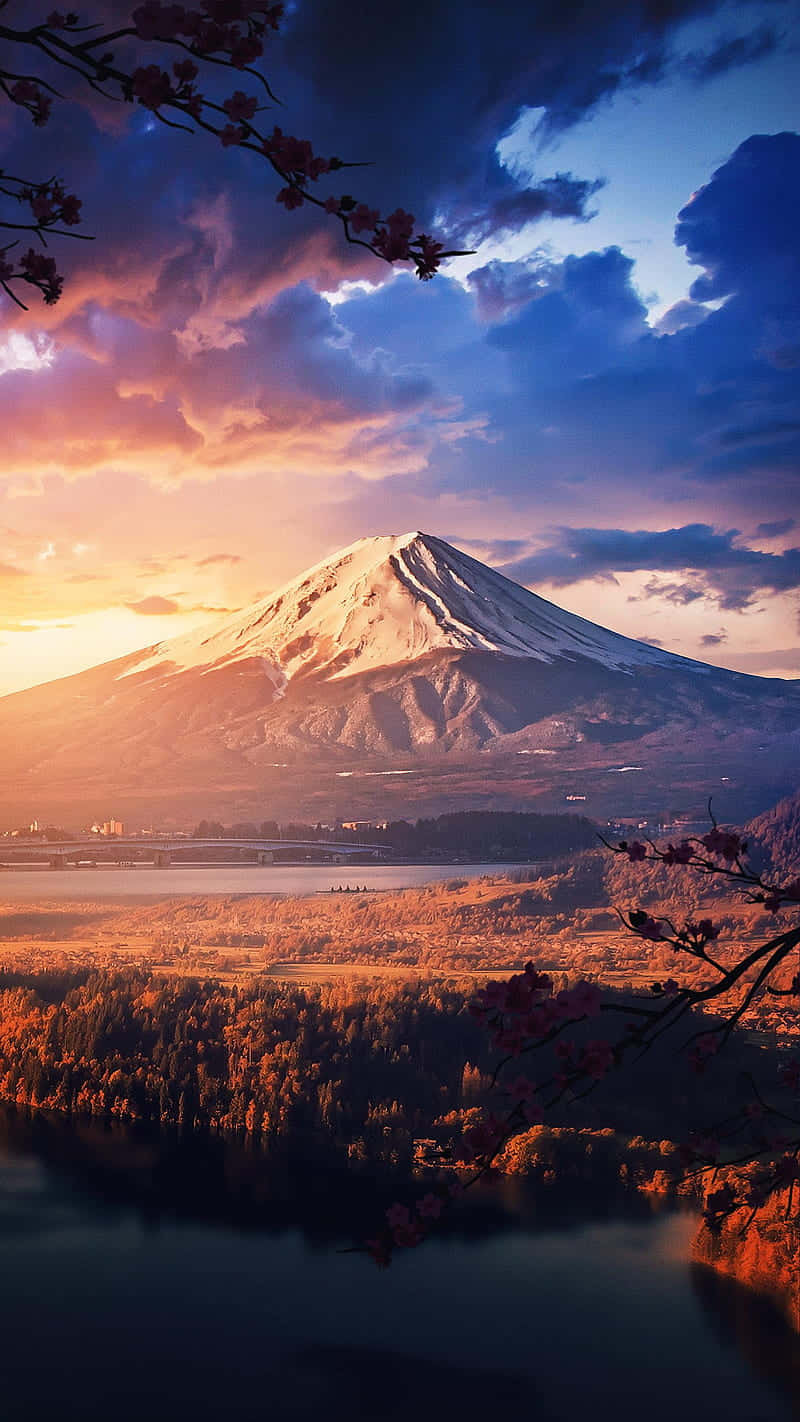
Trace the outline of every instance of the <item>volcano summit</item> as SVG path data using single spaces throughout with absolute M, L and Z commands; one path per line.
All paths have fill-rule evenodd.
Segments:
M 112 799 L 119 813 L 159 815 L 167 810 L 221 814 L 291 813 L 326 818 L 345 809 L 414 815 L 457 805 L 552 808 L 564 799 L 564 788 L 622 768 L 608 765 L 610 756 L 644 767 L 652 793 L 666 796 L 690 785 L 694 794 L 720 783 L 722 765 L 766 788 L 742 808 L 750 814 L 795 785 L 800 759 L 800 685 L 715 668 L 627 638 L 564 611 L 437 538 L 418 533 L 362 539 L 215 627 L 166 641 L 79 674 L 0 699 L 0 739 L 7 769 L 3 799 L 25 813 L 63 814 L 71 804 L 99 811 Z M 605 813 L 607 796 L 587 792 L 586 810 Z

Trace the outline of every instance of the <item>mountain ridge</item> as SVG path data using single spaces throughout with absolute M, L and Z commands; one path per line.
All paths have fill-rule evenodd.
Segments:
M 157 644 L 131 663 L 124 676 L 159 667 L 170 675 L 199 666 L 210 668 L 260 655 L 279 696 L 292 676 L 307 668 L 338 678 L 418 658 L 432 651 L 485 651 L 549 662 L 565 655 L 584 656 L 622 670 L 641 665 L 669 665 L 676 661 L 702 668 L 705 664 L 635 641 L 561 609 L 438 538 L 416 531 L 359 540 L 305 571 L 263 599 L 217 625 Z
M 86 806 L 105 819 L 111 801 L 119 812 L 156 819 L 182 805 L 187 816 L 303 815 L 317 819 L 433 813 L 455 808 L 555 808 L 575 794 L 592 814 L 642 812 L 719 793 L 719 785 L 752 785 L 735 813 L 752 816 L 800 781 L 800 685 L 715 668 L 627 638 L 566 612 L 434 536 L 416 533 L 359 540 L 217 626 L 166 641 L 65 678 L 0 699 L 0 745 L 4 761 L 0 806 L 28 818 L 69 813 L 58 807 Z

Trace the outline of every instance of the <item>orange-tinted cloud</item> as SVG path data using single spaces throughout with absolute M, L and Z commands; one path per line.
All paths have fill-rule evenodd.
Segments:
M 180 606 L 175 600 L 158 595 L 152 595 L 135 602 L 125 604 L 129 610 L 140 615 L 149 616 L 171 615 L 181 611 Z

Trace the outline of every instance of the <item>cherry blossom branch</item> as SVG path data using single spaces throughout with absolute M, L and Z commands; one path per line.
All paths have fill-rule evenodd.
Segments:
M 310 204 L 340 221 L 346 243 L 364 248 L 389 264 L 409 263 L 422 281 L 430 279 L 446 259 L 467 254 L 463 249 L 450 249 L 427 233 L 416 231 L 414 216 L 400 208 L 385 217 L 348 193 L 323 198 L 310 191 L 310 184 L 345 167 L 368 166 L 315 155 L 309 142 L 285 134 L 276 126 L 269 135 L 257 125 L 258 99 L 238 89 L 219 104 L 196 88 L 201 65 L 221 67 L 255 79 L 273 105 L 278 102 L 266 77 L 252 64 L 263 56 L 267 34 L 278 29 L 284 6 L 261 0 L 200 0 L 199 10 L 155 0 L 146 0 L 133 11 L 130 24 L 97 35 L 98 25 L 80 25 L 77 14 L 53 11 L 43 23 L 19 29 L 0 24 L 0 43 L 39 55 L 42 59 L 74 73 L 94 91 L 110 101 L 140 104 L 165 126 L 191 132 L 204 131 L 228 147 L 240 147 L 263 158 L 283 184 L 275 199 L 289 211 Z M 46 77 L 1 69 L 0 91 L 9 101 L 27 110 L 37 127 L 49 121 L 53 98 L 63 97 Z M 46 270 L 28 254 L 10 263 L 8 246 L 1 253 L 0 284 L 18 305 L 25 305 L 12 291 L 9 283 L 23 281 L 38 287 L 47 303 L 57 301 L 64 281 L 53 265 Z M 124 66 L 108 46 L 127 41 L 175 50 L 188 57 L 175 60 L 169 73 L 157 63 Z M 44 241 L 41 221 L 19 224 L 0 214 L 0 228 L 31 230 Z M 79 235 L 63 232 L 48 224 L 52 235 Z M 29 190 L 40 191 L 43 184 L 27 183 Z M 191 122 L 169 116 L 174 112 Z
M 446 1178 L 412 1210 L 400 1202 L 389 1208 L 383 1228 L 362 1247 L 381 1265 L 389 1264 L 394 1250 L 422 1244 L 433 1220 L 448 1208 L 456 1194 L 493 1174 L 496 1161 L 512 1137 L 538 1123 L 560 1103 L 583 1101 L 610 1072 L 621 1069 L 633 1054 L 634 1063 L 689 1015 L 725 1000 L 739 988 L 742 993 L 715 1024 L 704 1024 L 681 1045 L 694 1072 L 700 1075 L 729 1040 L 761 991 L 800 998 L 800 971 L 787 989 L 770 986 L 770 981 L 800 943 L 800 925 L 785 930 L 728 964 L 708 952 L 721 930 L 709 919 L 689 920 L 679 929 L 668 919 L 637 909 L 617 913 L 626 931 L 707 966 L 717 974 L 712 983 L 683 987 L 674 979 L 651 984 L 660 1006 L 603 1001 L 598 985 L 581 980 L 572 988 L 555 994 L 551 977 L 530 964 L 506 981 L 489 981 L 470 1006 L 471 1013 L 488 1028 L 493 1045 L 502 1052 L 490 1082 L 490 1090 L 502 1086 L 512 1105 L 503 1118 L 494 1113 L 466 1131 L 455 1165 L 473 1161 L 471 1176 L 456 1190 Z M 800 1116 L 769 1100 L 748 1074 L 749 1100 L 712 1127 L 693 1133 L 681 1152 L 687 1177 L 726 1174 L 721 1188 L 707 1192 L 703 1218 L 715 1230 L 734 1212 L 749 1207 L 751 1217 L 773 1196 L 787 1192 L 787 1217 L 794 1205 L 794 1187 L 800 1178 Z M 783 884 L 765 879 L 746 863 L 747 843 L 734 831 L 721 829 L 712 815 L 712 829 L 705 835 L 661 848 L 652 841 L 605 845 L 633 863 L 648 861 L 725 879 L 750 902 L 763 904 L 771 914 L 800 903 L 800 879 Z M 592 1038 L 579 1046 L 562 1033 L 607 1011 L 628 1016 L 627 1031 L 616 1042 Z M 552 1046 L 559 1069 L 536 1083 L 521 1073 L 505 1085 L 505 1075 L 513 1060 Z M 800 1059 L 791 1058 L 779 1067 L 780 1086 L 800 1095 Z M 742 1182 L 732 1172 L 743 1165 L 752 1172 Z

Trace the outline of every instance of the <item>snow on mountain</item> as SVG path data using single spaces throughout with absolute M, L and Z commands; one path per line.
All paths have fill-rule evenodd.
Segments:
M 121 677 L 162 669 L 167 677 L 189 669 L 211 671 L 248 660 L 273 683 L 275 699 L 283 695 L 289 682 L 301 672 L 321 673 L 329 680 L 412 661 L 432 652 L 473 650 L 550 663 L 581 658 L 613 670 L 631 672 L 637 667 L 680 665 L 704 672 L 704 666 L 609 631 L 553 605 L 440 539 L 416 531 L 403 535 L 364 538 L 306 571 L 273 594 L 209 630 L 204 629 L 158 644 L 127 665 Z

